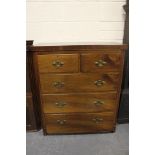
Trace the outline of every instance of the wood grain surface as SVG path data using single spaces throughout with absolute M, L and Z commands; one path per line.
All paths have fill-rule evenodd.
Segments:
M 84 72 L 96 72 L 113 71 L 119 71 L 121 70 L 121 66 L 122 58 L 121 51 L 116 51 L 118 52 L 108 53 L 110 52 L 95 53 L 91 54 L 93 53 L 85 53 L 81 54 L 81 71 Z
M 113 130 L 113 118 L 114 116 L 112 112 L 108 112 L 110 113 L 95 113 L 77 114 L 46 114 L 45 117 L 46 127 L 46 131 L 48 134 L 57 133 L 79 133 L 92 132 L 111 131 Z
M 37 56 L 38 60 L 38 64 L 39 72 L 42 73 L 57 73 L 61 72 L 59 73 L 67 72 L 71 73 L 78 72 L 79 70 L 79 55 L 77 54 L 48 54 L 44 55 L 39 55 Z M 57 67 L 56 65 L 57 62 Z
M 107 93 L 107 92 L 105 93 L 93 93 L 67 94 L 46 94 L 42 95 L 42 97 L 44 113 L 71 113 L 88 112 L 95 112 L 112 111 L 116 109 L 116 92 L 111 92 Z
M 40 75 L 41 89 L 42 93 L 63 93 L 82 92 L 100 92 L 104 91 L 117 90 L 118 83 L 119 77 L 119 73 L 96 74 L 90 73 L 85 74 L 80 73 L 78 74 L 42 74 Z M 104 82 L 103 85 L 99 86 L 97 86 L 96 87 L 95 82 L 99 80 L 101 80 Z M 53 85 L 57 82 L 60 82 L 58 83 L 63 84 L 63 86 L 59 88 L 58 88 Z

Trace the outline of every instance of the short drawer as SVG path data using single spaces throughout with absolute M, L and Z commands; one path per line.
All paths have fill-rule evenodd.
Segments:
M 117 51 L 119 52 L 113 52 L 115 53 L 110 52 L 106 53 L 85 53 L 81 54 L 81 71 L 84 72 L 93 72 L 110 71 L 119 71 L 121 70 L 122 58 L 123 58 L 121 52 Z
M 51 134 L 68 133 L 82 133 L 97 132 L 112 131 L 114 126 L 114 114 L 111 112 L 107 113 L 98 113 L 80 114 L 45 114 L 45 129 L 47 133 L 47 134 Z
M 42 95 L 43 107 L 44 114 L 45 113 L 60 113 L 83 112 L 95 112 L 110 111 L 114 111 L 116 108 L 116 95 L 118 94 L 114 93 L 110 92 L 111 93 L 94 93 L 70 94 L 58 94 Z
M 119 82 L 119 73 L 98 74 L 90 74 L 92 73 L 87 74 L 83 74 L 79 73 L 81 74 L 41 74 L 40 77 L 41 89 L 41 93 L 64 93 L 83 92 L 100 92 L 105 91 L 116 90 L 118 86 Z
M 46 54 L 44 55 L 39 55 L 37 56 L 38 60 L 38 64 L 39 72 L 42 73 L 56 73 L 73 72 L 78 72 L 79 70 L 79 55 L 77 54 Z

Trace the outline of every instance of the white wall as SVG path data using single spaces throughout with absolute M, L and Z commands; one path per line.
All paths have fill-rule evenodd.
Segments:
M 117 42 L 121 43 L 123 39 L 123 33 L 125 13 L 122 6 L 125 4 L 125 0 L 27 0 L 27 40 L 35 40 L 35 42 L 46 42 L 44 43 L 53 42 L 83 42 L 81 41 L 88 42 Z

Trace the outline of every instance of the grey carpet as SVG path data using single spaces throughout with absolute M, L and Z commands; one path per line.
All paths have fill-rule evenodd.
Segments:
M 42 131 L 36 132 L 27 133 L 26 137 L 27 139 L 26 141 L 27 145 L 26 147 L 27 155 L 128 155 L 129 153 L 128 149 L 129 141 L 128 143 L 129 137 L 128 139 L 129 133 L 128 124 L 124 124 L 120 125 L 117 125 L 116 131 L 115 133 L 101 134 L 96 134 L 76 135 L 61 135 L 47 136 L 43 136 Z

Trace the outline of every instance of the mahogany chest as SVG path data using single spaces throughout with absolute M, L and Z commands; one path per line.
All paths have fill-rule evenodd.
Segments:
M 63 134 L 86 133 L 112 132 L 116 130 L 115 129 L 117 114 L 119 103 L 120 92 L 121 86 L 124 57 L 124 52 L 126 48 L 126 45 L 72 45 L 68 46 L 33 46 L 29 49 L 32 54 L 35 73 L 36 79 L 38 86 L 39 92 L 39 96 L 41 101 L 42 125 L 44 134 Z

